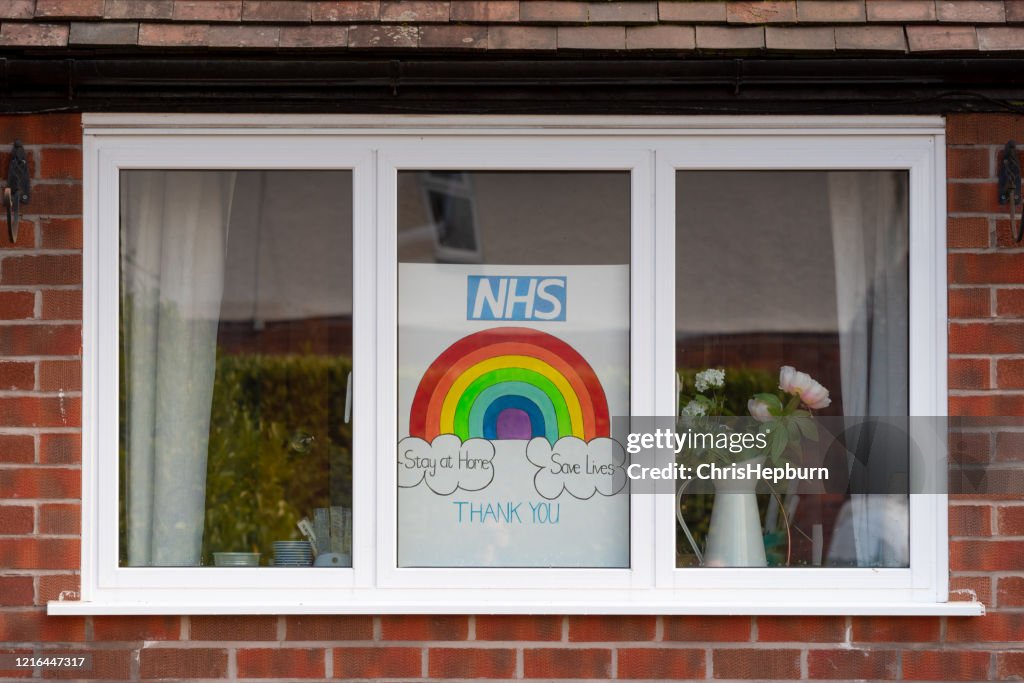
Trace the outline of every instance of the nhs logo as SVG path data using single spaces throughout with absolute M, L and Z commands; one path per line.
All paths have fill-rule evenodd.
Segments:
M 508 276 L 481 276 L 469 275 L 468 279 L 467 298 L 467 319 L 489 321 L 505 320 L 518 321 L 564 321 L 566 314 L 566 277 Z

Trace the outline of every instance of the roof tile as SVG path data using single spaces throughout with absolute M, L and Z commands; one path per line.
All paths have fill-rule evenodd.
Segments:
M 555 50 L 557 46 L 557 28 L 547 26 L 493 25 L 488 27 L 488 49 L 493 50 Z
M 867 21 L 872 22 L 924 22 L 935 21 L 937 17 L 934 0 L 867 0 Z
M 746 27 L 696 26 L 696 40 L 698 49 L 728 50 L 753 49 L 759 49 L 764 47 L 764 29 L 760 27 Z
M 419 27 L 415 26 L 393 25 L 356 25 L 351 28 L 349 34 L 349 47 L 356 48 L 413 48 L 418 46 Z
M 954 2 L 940 0 L 936 4 L 938 19 L 944 22 L 971 23 L 1001 23 L 1005 21 L 1005 10 L 1002 0 L 958 0 Z
M 1024 50 L 1024 27 L 978 27 L 977 32 L 980 50 L 991 51 Z
M 591 23 L 635 24 L 658 22 L 658 3 L 654 1 L 604 2 L 590 2 L 588 9 L 588 18 Z
M 771 23 L 795 23 L 797 19 L 796 0 L 790 0 L 774 2 L 757 0 L 741 2 L 729 2 L 727 6 L 727 22 L 732 23 L 760 24 Z
M 903 26 L 844 26 L 835 28 L 836 40 L 836 49 L 841 50 L 872 51 L 891 51 L 906 52 L 907 44 Z
M 632 50 L 693 50 L 696 46 L 695 30 L 693 26 L 663 24 L 654 26 L 631 26 L 626 29 L 626 48 Z
M 578 23 L 587 22 L 589 15 L 588 3 L 568 0 L 553 1 L 549 0 L 523 0 L 520 4 L 520 20 L 524 22 L 553 23 Z
M 714 2 L 710 1 L 696 2 L 680 2 L 676 0 L 659 0 L 659 19 L 663 21 L 684 22 L 705 22 L 710 23 L 727 21 L 726 2 Z
M 519 22 L 519 0 L 452 0 L 450 4 L 450 20 L 457 22 Z
M 558 49 L 587 49 L 620 50 L 626 47 L 625 27 L 619 26 L 586 26 L 580 27 L 569 26 L 557 28 Z
M 866 21 L 865 6 L 864 0 L 798 0 L 797 8 L 798 20 L 802 22 L 823 23 L 853 23 Z
M 210 26 L 203 24 L 194 24 L 142 23 L 139 29 L 139 45 L 157 47 L 196 46 L 202 46 L 206 44 Z
M 448 0 L 382 0 L 380 10 L 380 22 L 421 22 L 426 23 L 449 22 L 450 8 Z
M 68 24 L 38 23 L 6 22 L 0 28 L 0 46 L 43 46 L 52 47 L 67 46 L 69 30 Z
M 34 0 L 0 0 L 0 18 L 23 19 L 33 19 L 35 4 Z
M 237 22 L 241 20 L 242 10 L 242 0 L 174 0 L 172 19 L 179 21 Z
M 332 25 L 311 25 L 309 26 L 286 26 L 281 29 L 279 46 L 283 48 L 343 48 L 348 46 L 348 26 Z
M 138 22 L 73 22 L 70 26 L 69 44 L 74 45 L 134 45 L 138 43 L 139 26 Z
M 102 18 L 103 12 L 104 0 L 36 0 L 35 17 L 56 18 Z
M 242 21 L 288 23 L 308 23 L 311 19 L 311 3 L 303 0 L 243 0 L 242 9 Z
M 971 26 L 908 26 L 906 30 L 910 52 L 974 50 L 978 49 L 978 41 L 975 27 Z
M 274 26 L 248 25 L 215 25 L 210 27 L 208 41 L 208 45 L 212 47 L 259 48 L 273 48 L 279 45 L 281 28 Z
M 106 0 L 103 11 L 105 19 L 171 19 L 173 12 L 173 0 Z M 72 34 L 75 32 L 72 27 Z
M 419 47 L 424 48 L 449 49 L 486 49 L 488 44 L 488 36 L 487 27 L 472 25 L 428 25 L 420 28 Z
M 366 22 L 380 20 L 380 0 L 347 0 L 341 1 L 333 0 L 314 2 L 312 6 L 312 21 L 317 22 Z
M 806 50 L 819 51 L 832 51 L 836 49 L 835 30 L 831 27 L 782 27 L 770 26 L 766 28 L 765 36 L 766 48 L 784 51 L 802 51 Z

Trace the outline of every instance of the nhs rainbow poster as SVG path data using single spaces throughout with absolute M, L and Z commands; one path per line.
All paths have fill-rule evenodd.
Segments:
M 397 450 L 399 565 L 405 567 L 628 567 L 629 517 L 624 448 L 611 438 L 611 416 L 629 414 L 629 266 L 480 266 L 425 264 L 399 264 L 398 446 Z

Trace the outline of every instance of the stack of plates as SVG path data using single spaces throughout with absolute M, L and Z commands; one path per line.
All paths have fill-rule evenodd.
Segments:
M 274 543 L 275 566 L 282 567 L 301 567 L 312 566 L 313 562 L 313 556 L 311 544 L 307 541 L 279 541 Z
M 261 553 L 255 552 L 213 552 L 215 566 L 220 567 L 254 567 L 258 566 Z

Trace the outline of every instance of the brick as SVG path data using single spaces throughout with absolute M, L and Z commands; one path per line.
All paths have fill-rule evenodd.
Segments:
M 1011 230 L 1011 226 L 1009 220 L 996 220 L 996 221 L 995 239 L 996 238 L 996 247 L 1003 247 L 1021 249 L 1024 245 L 1024 239 L 1017 241 L 1015 233 Z M 1020 231 L 1019 218 L 1015 222 L 1015 230 Z M 1003 207 L 1005 216 L 1009 214 L 1005 212 L 1005 207 Z M 1021 211 L 1018 209 L 1017 214 L 1018 217 Z
M 714 650 L 712 660 L 714 678 L 739 679 L 779 679 L 800 678 L 800 651 L 793 649 L 727 649 L 729 650 Z
M 589 3 L 566 0 L 521 0 L 520 5 L 520 21 L 524 22 L 553 23 L 583 23 L 589 20 Z
M 997 524 L 998 534 L 1002 536 L 1024 536 L 1024 505 L 1012 505 L 1010 506 L 1001 506 L 996 509 L 997 515 Z
M 449 2 L 438 0 L 382 0 L 380 7 L 380 22 L 408 22 L 431 23 L 448 22 L 450 17 L 449 8 Z
M 903 27 L 894 26 L 880 26 L 848 27 L 843 26 L 835 29 L 836 48 L 840 50 L 887 51 L 905 52 L 907 48 Z
M 103 14 L 104 0 L 36 0 L 35 16 L 47 18 L 101 18 Z
M 39 178 L 39 169 L 35 151 L 29 149 L 24 150 L 30 177 L 33 178 Z M 9 148 L 5 150 L 0 149 L 0 169 L 5 177 L 3 179 L 6 185 L 6 175 L 8 171 L 11 159 L 11 153 Z
M 947 619 L 946 638 L 946 643 L 968 643 L 999 642 L 1016 643 L 1020 641 L 1020 636 L 1024 631 L 1024 613 L 1002 612 L 990 612 L 981 617 L 959 618 L 951 617 Z
M 977 212 L 996 213 L 1001 211 L 998 201 L 998 190 L 995 182 L 977 183 L 964 183 L 952 182 L 947 185 L 948 191 L 948 207 L 951 212 Z
M 0 499 L 73 499 L 81 496 L 81 471 L 76 469 L 52 468 L 43 469 L 33 468 L 0 468 Z
M 69 149 L 65 148 L 47 148 L 42 151 L 40 167 L 40 177 L 47 179 L 71 179 L 80 180 L 82 176 L 82 153 L 80 148 Z M 134 27 L 132 38 L 133 44 L 137 36 L 138 24 L 126 24 L 106 23 L 101 26 L 112 26 L 119 30 L 124 26 Z M 85 24 L 77 22 L 72 25 L 72 41 L 75 26 L 95 26 L 101 24 Z
M 920 643 L 935 642 L 939 641 L 941 620 L 933 617 L 852 617 L 851 641 L 856 642 L 901 642 Z
M 579 678 L 608 678 L 611 674 L 611 649 L 582 649 L 528 648 L 523 650 L 524 678 L 564 678 L 568 679 Z
M 32 116 L 22 115 L 6 115 L 0 118 L 0 144 L 9 147 L 16 139 L 21 141 L 26 145 L 43 144 L 81 144 L 81 118 L 79 114 L 45 114 Z M 24 26 L 24 24 L 7 24 L 3 25 Z
M 380 0 L 336 0 L 334 1 L 320 1 L 312 3 L 312 21 L 317 22 L 355 22 L 378 21 L 380 16 Z
M 30 20 L 34 17 L 35 0 L 0 0 L 0 18 L 5 19 L 26 19 Z
M 349 47 L 354 48 L 412 48 L 418 45 L 418 26 L 402 26 L 398 25 L 390 26 L 358 25 L 351 27 L 349 34 Z
M 312 641 L 369 640 L 373 638 L 373 618 L 366 616 L 304 615 L 285 618 L 286 634 L 285 639 L 290 640 Z
M 29 576 L 0 576 L 0 606 L 31 606 L 34 602 L 34 593 L 33 578 Z M 4 508 L 0 507 L 0 519 L 4 519 Z
M 951 396 L 948 403 L 951 416 L 1004 416 L 1024 414 L 1024 395 L 1016 395 L 980 394 L 971 396 Z
M 759 27 L 736 28 L 713 26 L 696 26 L 696 33 L 697 48 L 702 49 L 725 50 L 754 49 L 760 49 L 764 47 L 764 29 Z
M 559 616 L 545 615 L 528 616 L 514 615 L 480 615 L 476 617 L 475 638 L 482 641 L 561 641 L 563 618 Z
M 680 2 L 676 0 L 659 0 L 659 21 L 691 22 L 706 22 L 710 23 L 725 22 L 727 18 L 726 3 L 709 1 L 699 2 Z
M 27 538 L 0 538 L 0 564 L 7 569 L 53 569 L 76 570 L 80 567 L 80 541 L 75 539 L 29 537 Z M 39 640 L 38 638 L 12 638 L 2 637 L 2 641 Z M 4 614 L 0 611 L 0 637 L 4 629 Z
M 49 617 L 41 610 L 0 611 L 0 640 L 4 641 L 33 643 L 56 642 L 81 642 L 85 640 L 85 620 L 81 617 Z
M 18 398 L 0 398 L 0 426 L 21 427 L 81 427 L 81 402 L 79 398 L 37 397 L 20 397 Z
M 617 670 L 619 678 L 634 679 L 674 680 L 685 679 L 702 679 L 706 676 L 705 665 L 705 654 L 703 650 L 695 649 L 684 649 L 620 648 L 618 652 L 618 663 Z
M 69 45 L 135 45 L 138 41 L 139 24 L 128 22 L 72 22 L 70 29 Z
M 632 50 L 693 50 L 696 46 L 695 29 L 691 26 L 682 26 L 664 24 L 655 26 L 631 26 L 626 28 L 626 48 Z
M 808 674 L 810 679 L 847 679 L 896 680 L 899 672 L 899 661 L 896 652 L 883 650 L 831 649 L 829 650 L 809 650 L 808 655 Z
M 797 0 L 797 17 L 800 22 L 827 23 L 841 23 L 862 22 L 866 21 L 864 0 Z
M 33 437 L 29 435 L 18 435 L 0 434 L 0 463 L 30 463 L 34 461 L 35 457 L 35 443 Z
M 998 578 L 997 587 L 997 603 L 1000 608 L 1012 607 L 1024 607 L 1024 576 L 1007 576 Z
M 584 27 L 558 27 L 557 31 L 558 49 L 592 49 L 615 50 L 625 49 L 625 28 L 618 26 L 588 26 Z
M 955 571 L 1024 571 L 1024 541 L 981 540 L 977 541 L 951 541 L 950 546 L 950 566 Z
M 950 576 L 950 601 L 979 601 L 987 605 L 992 606 L 991 581 L 989 577 L 961 576 Z
M 693 642 L 744 642 L 750 640 L 751 628 L 751 617 L 715 616 L 664 616 L 663 621 L 663 640 L 668 641 Z
M 942 22 L 963 23 L 1003 23 L 1006 19 L 1002 0 L 937 0 L 936 5 L 938 20 Z
M 949 454 L 951 462 L 959 465 L 987 463 L 991 461 L 991 441 L 989 433 L 976 433 L 950 432 L 949 437 Z
M 949 145 L 977 144 L 1004 145 L 1008 139 L 1024 139 L 1024 116 L 1008 114 L 987 114 L 983 116 L 950 114 L 947 120 L 947 141 Z
M 867 20 L 871 22 L 924 22 L 935 21 L 937 17 L 934 0 L 867 0 L 866 8 Z
M 70 434 L 61 433 L 57 434 L 40 434 L 39 459 L 40 464 L 75 464 L 81 462 L 81 434 Z
M 35 301 L 35 295 L 33 292 L 21 291 L 5 291 L 0 293 L 0 320 L 10 320 L 29 319 L 34 317 Z
M 989 219 L 982 217 L 954 217 L 947 220 L 947 248 L 986 248 L 990 246 L 990 238 Z
M 948 362 L 948 381 L 950 389 L 990 389 L 990 363 L 988 359 L 976 359 L 950 358 Z
M 1024 461 L 1024 433 L 1014 432 L 1001 432 L 996 434 L 996 441 L 995 454 L 996 460 L 1019 462 Z
M 192 640 L 207 641 L 261 641 L 277 639 L 277 617 L 273 616 L 195 616 L 190 619 L 190 636 Z
M 452 679 L 467 678 L 511 678 L 515 675 L 516 663 L 516 651 L 512 649 L 498 648 L 431 648 L 428 652 L 428 675 L 434 678 Z
M 81 218 L 54 218 L 44 217 L 39 219 L 40 247 L 46 249 L 81 249 L 83 237 L 82 222 Z
M 442 640 L 447 641 L 466 640 L 468 636 L 468 618 L 464 616 L 395 615 L 381 617 L 381 636 L 382 640 L 403 641 L 419 641 Z
M 2 243 L 0 243 L 0 251 L 31 249 L 36 246 L 36 224 L 34 220 L 21 219 L 18 224 L 19 230 L 18 236 L 15 243 L 9 243 L 5 224 L 2 230 Z M 7 168 L 4 166 L 0 166 L 0 168 Z
M 454 22 L 477 22 L 482 23 L 515 22 L 519 21 L 519 0 L 452 0 L 450 4 L 450 19 Z
M 140 655 L 140 675 L 142 679 L 189 678 L 221 678 L 226 676 L 228 655 L 226 650 L 197 648 L 182 649 L 176 648 L 142 648 Z
M 958 288 L 949 290 L 947 300 L 949 317 L 954 319 L 987 317 L 991 315 L 991 299 L 990 290 L 986 288 Z
M 451 49 L 487 49 L 487 26 L 459 25 L 429 25 L 420 27 L 419 47 L 424 48 Z
M 532 26 L 488 26 L 488 48 L 492 50 L 553 50 L 557 48 L 557 31 L 556 27 Z
M 59 183 L 36 184 L 33 188 L 31 203 L 25 209 L 25 215 L 50 214 L 60 215 L 65 214 L 80 215 L 82 207 L 82 189 L 79 184 Z M 4 27 L 9 25 L 4 23 Z
M 69 28 L 66 24 L 23 23 L 5 22 L 0 27 L 0 46 L 45 47 L 64 47 L 68 44 Z
M 845 619 L 836 617 L 806 616 L 795 617 L 783 616 L 767 616 L 757 618 L 757 640 L 763 642 L 783 642 L 787 641 L 802 642 L 842 642 L 845 638 Z
M 950 281 L 959 284 L 1024 284 L 1024 259 L 1019 258 L 1019 254 L 1005 253 L 954 253 L 949 255 L 948 259 L 950 272 L 949 277 Z
M 35 363 L 31 362 L 14 362 L 0 361 L 0 390 L 9 390 L 14 391 L 23 390 L 32 390 L 35 385 Z
M 727 3 L 727 22 L 732 23 L 758 24 L 773 23 L 795 23 L 797 19 L 796 6 L 795 0 L 770 1 L 766 0 L 753 0 L 751 1 L 735 1 Z
M 588 11 L 589 21 L 595 23 L 633 24 L 653 23 L 658 21 L 658 6 L 656 1 L 639 1 L 635 0 L 630 2 L 590 2 Z
M 139 30 L 139 46 L 170 47 L 205 46 L 209 35 L 210 26 L 203 24 L 162 24 L 142 23 Z
M 67 356 L 79 354 L 81 349 L 81 331 L 79 326 L 58 324 L 52 325 L 12 325 L 0 327 L 0 349 L 8 356 L 31 355 Z
M 39 382 L 39 391 L 54 392 L 60 391 L 69 392 L 79 392 L 82 387 L 82 369 L 80 361 L 58 361 L 40 361 L 38 370 Z
M 260 25 L 244 26 L 214 25 L 209 28 L 208 44 L 210 47 L 239 48 L 273 48 L 279 45 L 281 28 L 276 26 L 266 26 Z
M 949 528 L 949 536 L 969 536 L 975 537 L 982 536 L 991 536 L 992 532 L 991 520 L 992 516 L 992 507 L 987 505 L 951 505 L 948 510 Z
M 979 48 L 984 51 L 1007 51 L 1024 49 L 1024 28 L 1010 27 L 978 27 L 977 31 Z
M 39 592 L 37 598 L 38 604 L 44 605 L 48 602 L 62 599 L 77 600 L 79 596 L 80 586 L 80 580 L 77 575 L 69 574 L 58 574 L 56 575 L 44 575 L 39 577 Z
M 236 22 L 241 20 L 242 10 L 242 0 L 174 0 L 173 13 L 173 20 L 178 21 L 217 22 Z
M 92 667 L 89 671 L 90 680 L 132 680 L 132 666 L 136 653 L 130 650 L 116 649 L 106 649 L 98 650 L 88 647 L 78 651 L 63 651 L 67 654 L 83 654 L 88 653 L 92 655 Z M 44 676 L 48 678 L 59 678 L 64 679 L 77 677 L 77 672 L 73 670 L 54 670 L 45 672 Z
M 34 511 L 32 507 L 19 505 L 0 505 L 0 534 L 7 535 L 29 534 L 33 532 L 34 526 Z
M 260 649 L 239 649 L 236 654 L 238 672 L 239 678 L 323 678 L 325 674 L 325 650 L 310 648 L 262 648 Z
M 575 642 L 602 642 L 625 641 L 632 642 L 654 640 L 656 627 L 656 619 L 652 616 L 624 616 L 611 619 L 601 616 L 569 616 L 568 621 L 569 630 L 568 634 L 569 640 Z
M 109 19 L 148 19 L 152 20 L 172 18 L 174 4 L 173 0 L 106 0 L 104 6 L 104 18 Z
M 366 678 L 375 679 L 389 677 L 400 678 L 419 677 L 422 672 L 422 649 L 412 647 L 339 647 L 334 649 L 333 669 L 335 678 L 350 679 L 359 679 Z
M 64 320 L 79 321 L 82 317 L 82 290 L 45 290 L 41 292 L 41 318 L 48 320 Z
M 154 616 L 93 616 L 93 639 L 100 641 L 156 641 L 179 640 L 182 620 L 177 616 L 152 615 Z
M 997 387 L 1001 389 L 1020 389 L 1024 388 L 1024 360 L 1016 359 L 1002 359 L 997 362 L 996 367 L 997 378 L 996 381 Z
M 906 30 L 910 52 L 974 50 L 978 50 L 978 43 L 976 31 L 973 26 L 907 26 Z
M 242 21 L 268 22 L 279 23 L 308 23 L 311 19 L 311 3 L 303 0 L 243 0 L 242 9 Z
M 835 29 L 828 27 L 780 27 L 770 26 L 765 28 L 765 41 L 768 49 L 787 51 L 807 50 L 826 51 L 835 50 L 836 46 Z
M 1024 652 L 995 652 L 996 664 L 996 679 L 1001 680 L 1019 680 L 1024 679 Z
M 73 503 L 55 503 L 53 504 L 44 504 L 39 507 L 39 532 L 47 535 L 77 535 L 81 533 L 81 508 L 79 504 Z

